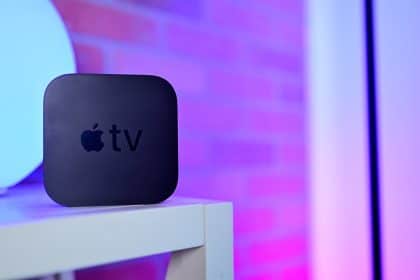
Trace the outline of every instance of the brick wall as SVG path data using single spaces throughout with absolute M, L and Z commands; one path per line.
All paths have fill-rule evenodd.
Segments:
M 168 79 L 174 85 L 179 97 L 180 180 L 177 195 L 222 199 L 234 201 L 235 227 L 235 279 L 307 279 L 309 270 L 307 237 L 308 232 L 306 176 L 304 66 L 304 0 L 65 0 L 54 0 L 55 4 L 69 31 L 74 46 L 78 72 L 158 74 Z M 124 263 L 79 271 L 77 279 L 135 279 L 163 279 L 168 257 L 164 255 Z

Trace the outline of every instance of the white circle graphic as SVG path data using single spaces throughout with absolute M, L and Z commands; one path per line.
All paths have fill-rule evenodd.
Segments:
M 19 1 L 7 0 L 1 2 L 0 17 L 0 32 L 1 36 L 0 53 L 0 189 L 6 187 L 14 185 L 35 169 L 42 161 L 42 114 L 44 90 L 50 80 L 61 74 L 75 72 L 75 67 L 72 47 L 64 25 L 53 5 L 48 1 L 39 1 L 23 0 Z

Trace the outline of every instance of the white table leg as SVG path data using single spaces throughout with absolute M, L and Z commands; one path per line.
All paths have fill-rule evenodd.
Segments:
M 166 280 L 229 280 L 233 279 L 233 221 L 232 208 L 230 204 L 226 203 L 218 203 L 218 204 L 205 205 L 204 222 L 205 241 L 204 246 L 200 247 L 173 252 L 171 258 L 166 276 Z

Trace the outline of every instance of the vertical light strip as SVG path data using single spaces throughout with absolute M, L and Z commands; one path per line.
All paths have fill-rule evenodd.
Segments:
M 365 36 L 364 1 L 308 0 L 308 7 L 308 88 L 310 107 L 309 121 L 310 133 L 311 181 L 312 258 L 314 279 L 325 280 L 334 279 L 347 280 L 354 279 L 363 280 L 372 279 L 371 262 L 369 187 L 369 163 L 367 127 Z

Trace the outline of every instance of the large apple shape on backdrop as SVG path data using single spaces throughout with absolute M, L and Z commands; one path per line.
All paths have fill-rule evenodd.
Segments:
M 70 41 L 64 25 L 59 15 L 50 1 L 14 0 L 1 1 L 0 14 L 0 34 L 1 38 L 0 51 L 0 189 L 14 185 L 34 170 L 42 161 L 42 108 L 44 91 L 49 81 L 60 74 L 75 72 L 75 67 L 73 55 Z

